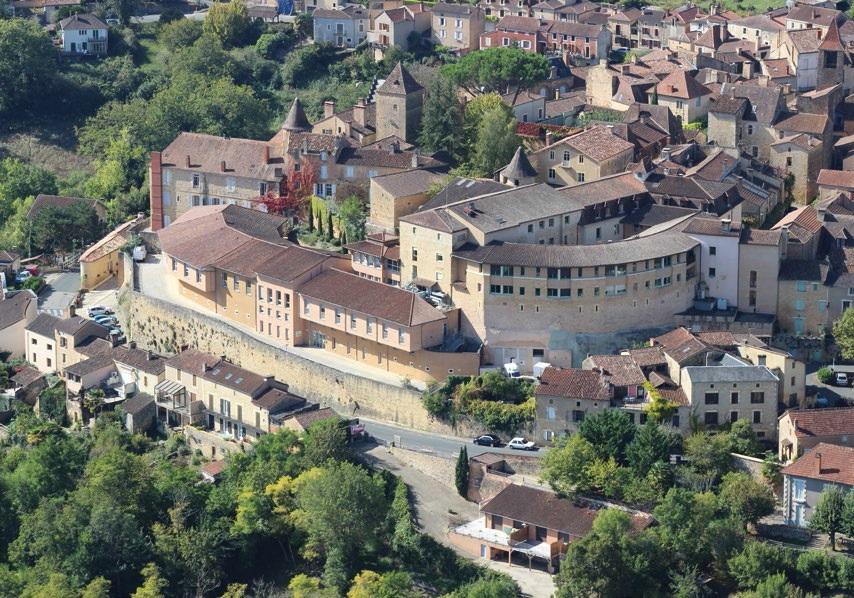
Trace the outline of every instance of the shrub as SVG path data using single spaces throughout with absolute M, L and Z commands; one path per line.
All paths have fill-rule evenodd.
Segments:
M 831 368 L 827 366 L 823 366 L 817 370 L 816 375 L 817 379 L 823 384 L 827 384 L 832 380 L 833 372 Z
M 31 290 L 37 293 L 44 287 L 45 281 L 43 277 L 36 276 L 28 278 L 22 285 L 22 288 Z

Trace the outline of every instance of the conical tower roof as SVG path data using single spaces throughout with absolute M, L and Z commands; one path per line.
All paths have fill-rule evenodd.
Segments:
M 381 86 L 377 89 L 377 94 L 396 95 L 404 96 L 417 91 L 423 90 L 423 88 L 403 66 L 401 62 L 398 62 Z
M 302 132 L 311 130 L 311 125 L 307 118 L 299 98 L 295 98 L 284 123 L 282 129 L 293 132 Z
M 531 164 L 526 154 L 523 150 L 522 146 L 519 146 L 509 164 L 501 171 L 501 175 L 510 180 L 520 180 L 525 178 L 536 177 L 537 173 Z
M 831 22 L 827 32 L 819 47 L 820 50 L 829 51 L 843 51 L 844 47 L 841 41 L 838 25 L 835 19 L 831 21 Z

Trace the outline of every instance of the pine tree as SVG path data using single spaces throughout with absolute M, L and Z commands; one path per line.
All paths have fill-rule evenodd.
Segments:
M 316 225 L 318 237 L 324 237 L 323 214 L 323 210 L 318 210 L 316 214 L 317 221 Z
M 327 228 L 326 232 L 327 238 L 331 241 L 333 238 L 334 233 L 333 224 L 333 219 L 331 211 L 327 209 Z
M 455 484 L 459 494 L 465 498 L 467 498 L 469 477 L 469 468 L 467 450 L 465 446 L 462 446 L 460 450 L 456 466 Z
M 314 211 L 313 207 L 309 201 L 307 223 L 309 232 L 314 232 Z

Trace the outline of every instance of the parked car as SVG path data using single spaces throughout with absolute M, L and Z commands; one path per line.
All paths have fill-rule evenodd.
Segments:
M 846 387 L 849 386 L 849 377 L 847 373 L 843 372 L 837 372 L 834 377 L 834 381 L 837 386 L 842 386 Z
M 507 443 L 507 447 L 511 449 L 533 451 L 538 449 L 533 441 L 529 441 L 522 437 L 517 437 L 512 439 Z
M 93 306 L 88 309 L 88 314 L 91 319 L 97 316 L 109 316 L 114 314 L 113 310 L 102 306 Z
M 103 326 L 109 327 L 113 327 L 117 324 L 117 320 L 114 316 L 103 315 L 97 316 L 93 318 L 95 322 Z
M 498 436 L 491 434 L 484 434 L 474 439 L 474 444 L 482 446 L 497 447 L 501 446 L 502 442 Z
M 15 278 L 16 282 L 20 284 L 24 282 L 33 276 L 30 272 L 26 270 L 21 270 L 23 271 L 18 272 Z
M 38 276 L 42 273 L 37 265 L 28 265 L 23 268 L 28 272 L 29 272 L 31 276 Z

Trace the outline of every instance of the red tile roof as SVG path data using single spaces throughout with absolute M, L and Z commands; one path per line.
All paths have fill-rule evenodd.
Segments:
M 535 396 L 548 396 L 586 400 L 609 400 L 609 395 L 607 384 L 602 375 L 596 371 L 570 368 L 566 369 L 560 369 L 549 367 L 544 370 L 541 376 L 539 385 L 535 389 Z
M 790 465 L 781 470 L 784 475 L 807 478 L 851 486 L 854 486 L 854 448 L 824 443 L 820 443 L 811 450 Z
M 854 407 L 844 407 L 842 408 L 818 409 L 791 409 L 785 412 L 781 418 L 789 418 L 795 427 L 796 437 L 814 437 L 833 436 L 849 434 L 854 434 Z
M 821 186 L 841 187 L 842 188 L 854 190 L 854 171 L 845 171 L 826 169 L 821 169 L 817 179 L 817 184 Z
M 656 90 L 660 96 L 673 97 L 684 99 L 692 99 L 703 96 L 712 94 L 711 90 L 697 80 L 684 70 L 674 70 L 657 85 Z

